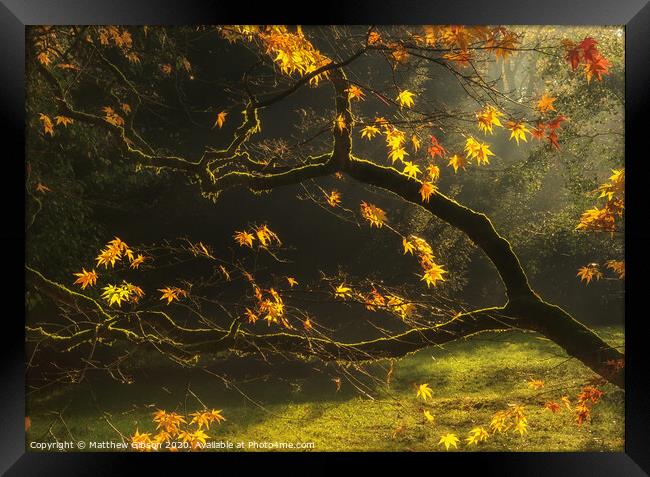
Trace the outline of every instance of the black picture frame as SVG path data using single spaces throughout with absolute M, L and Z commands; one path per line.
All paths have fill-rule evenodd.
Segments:
M 0 312 L 2 345 L 2 385 L 0 389 L 0 470 L 8 475 L 113 475 L 119 465 L 132 465 L 135 460 L 152 463 L 152 456 L 114 453 L 25 453 L 24 418 L 24 321 L 24 282 L 19 279 L 24 268 L 24 204 L 20 207 L 21 190 L 24 198 L 24 165 L 19 158 L 24 155 L 25 105 L 24 80 L 24 38 L 26 25 L 51 24 L 226 24 L 230 23 L 349 24 L 511 24 L 626 25 L 626 174 L 627 178 L 626 281 L 626 386 L 625 453 L 462 453 L 414 456 L 435 472 L 442 462 L 460 469 L 469 464 L 478 466 L 482 472 L 503 475 L 544 475 L 635 476 L 650 473 L 649 367 L 645 352 L 648 340 L 644 272 L 650 267 L 646 246 L 650 236 L 643 228 L 647 220 L 645 186 L 650 158 L 646 149 L 650 88 L 650 70 L 648 64 L 650 45 L 650 4 L 644 0 L 540 1 L 524 0 L 492 1 L 450 0 L 445 2 L 432 0 L 334 1 L 310 7 L 274 2 L 264 5 L 230 1 L 116 0 L 109 1 L 57 0 L 0 0 L 0 96 L 2 129 L 7 135 L 3 142 L 3 167 L 13 167 L 1 186 L 3 215 L 0 239 L 4 250 L 0 263 L 5 264 L 4 276 L 8 286 L 16 290 L 6 290 L 1 302 L 17 304 L 16 313 Z M 370 460 L 381 456 L 338 454 L 318 461 L 345 467 L 341 460 Z M 219 454 L 220 462 L 236 461 L 240 464 L 262 457 L 275 460 L 279 455 L 249 456 Z M 174 466 L 188 464 L 186 457 L 157 457 L 172 473 Z M 411 457 L 405 454 L 392 454 L 388 457 L 396 470 Z M 312 466 L 317 455 L 292 455 L 293 462 Z M 207 457 L 194 456 L 193 462 Z

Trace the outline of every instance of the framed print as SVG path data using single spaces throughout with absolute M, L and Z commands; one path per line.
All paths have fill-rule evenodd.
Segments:
M 312 16 L 281 15 L 222 2 L 4 2 L 2 7 L 3 109 L 8 141 L 16 150 L 6 158 L 23 176 L 3 189 L 6 211 L 17 208 L 15 227 L 5 227 L 6 281 L 19 289 L 4 298 L 22 302 L 20 316 L 6 314 L 2 466 L 11 475 L 39 475 L 43 468 L 69 473 L 114 473 L 115 462 L 162 458 L 180 467 L 187 457 L 150 457 L 155 454 L 214 455 L 235 463 L 243 453 L 261 458 L 349 459 L 368 454 L 390 459 L 422 458 L 480 465 L 483 473 L 643 475 L 650 469 L 644 322 L 644 193 L 650 8 L 643 2 L 545 2 L 392 2 L 331 5 Z M 10 206 L 23 194 L 24 208 Z

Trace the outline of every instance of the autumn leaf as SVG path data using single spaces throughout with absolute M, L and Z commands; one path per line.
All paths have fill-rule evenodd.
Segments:
M 287 281 L 291 288 L 292 288 L 297 285 L 298 285 L 298 281 L 295 278 L 291 277 L 286 277 Z
M 433 160 L 437 156 L 443 157 L 446 153 L 445 148 L 440 144 L 435 136 L 431 136 L 431 144 L 427 150 L 429 155 Z
M 451 447 L 457 448 L 457 445 L 459 441 L 459 438 L 455 435 L 457 434 L 450 433 L 446 433 L 448 434 L 441 435 L 440 440 L 437 445 L 442 445 L 444 444 L 446 450 L 447 450 Z
M 46 115 L 42 113 L 39 113 L 39 118 L 43 124 L 43 128 L 44 134 L 49 134 L 52 138 L 54 134 L 54 126 L 51 119 Z
M 432 262 L 431 262 L 425 272 L 421 279 L 421 280 L 426 282 L 428 289 L 430 285 L 437 286 L 437 281 L 445 281 L 443 274 L 448 272 L 440 266 Z
M 423 413 L 424 416 L 428 422 L 432 422 L 434 421 L 434 417 L 429 410 L 424 410 Z
M 552 111 L 556 111 L 552 103 L 558 98 L 548 96 L 547 93 L 544 93 L 538 102 L 536 107 L 541 113 Z
M 430 196 L 435 192 L 437 188 L 436 187 L 433 183 L 429 182 L 423 182 L 419 192 L 420 192 L 421 198 L 423 202 L 429 202 Z
M 402 242 L 404 250 L 404 255 L 408 254 L 409 252 L 412 256 L 415 249 L 415 247 L 413 243 L 409 241 L 406 237 L 403 237 Z
M 341 114 L 339 114 L 336 119 L 335 122 L 335 127 L 340 131 L 338 132 L 343 132 L 347 127 L 345 117 Z
M 399 93 L 397 97 L 397 101 L 400 105 L 400 107 L 412 107 L 414 104 L 414 99 L 415 94 L 408 90 L 404 90 Z
M 536 379 L 532 379 L 527 382 L 527 384 L 529 388 L 537 390 L 543 388 L 545 384 L 543 380 Z
M 141 254 L 138 254 L 130 263 L 130 267 L 133 269 L 137 269 L 145 261 L 146 257 Z
M 226 121 L 226 116 L 229 114 L 225 111 L 222 111 L 218 113 L 216 120 L 213 126 L 213 128 L 218 126 L 219 129 L 221 129 Z
M 404 157 L 409 155 L 408 154 L 404 148 L 400 147 L 391 150 L 388 157 L 392 162 L 393 163 L 397 160 L 404 162 Z
M 360 206 L 360 210 L 363 217 L 370 222 L 370 227 L 375 226 L 381 228 L 384 224 L 386 220 L 386 213 L 380 208 L 370 203 L 362 202 Z
M 123 301 L 128 301 L 130 296 L 130 292 L 129 288 L 123 285 L 118 286 L 114 285 L 109 285 L 101 289 L 103 290 L 101 297 L 111 306 L 116 303 L 120 307 Z
M 504 114 L 500 112 L 494 107 L 489 105 L 486 108 L 476 114 L 478 122 L 479 130 L 483 131 L 486 135 L 488 132 L 493 135 L 493 126 L 503 127 L 499 119 Z
M 466 141 L 465 149 L 468 159 L 475 158 L 478 165 L 485 164 L 489 164 L 488 156 L 495 155 L 489 150 L 489 145 L 476 140 L 470 136 Z
M 247 246 L 252 248 L 255 237 L 247 231 L 236 231 L 233 237 L 236 242 L 241 246 Z
M 433 397 L 433 396 L 432 390 L 427 383 L 423 383 L 425 384 L 420 384 L 417 388 L 416 398 L 420 398 L 425 401 Z
M 527 143 L 527 139 L 525 133 L 530 133 L 530 131 L 526 128 L 524 123 L 520 122 L 513 122 L 511 121 L 507 123 L 507 129 L 511 130 L 510 140 L 514 138 L 519 146 L 520 139 Z
M 521 419 L 516 422 L 516 423 L 513 429 L 513 432 L 518 432 L 523 438 L 523 434 L 528 433 L 527 426 L 527 420 L 525 419 Z
M 365 94 L 363 92 L 359 87 L 355 85 L 351 85 L 348 89 L 344 90 L 348 93 L 348 99 L 351 100 L 356 100 L 360 101 L 364 99 Z
M 606 263 L 607 268 L 611 270 L 617 274 L 619 279 L 622 280 L 625 278 L 625 261 L 608 260 Z
M 578 269 L 577 277 L 580 277 L 581 281 L 586 281 L 587 285 L 593 280 L 591 279 L 600 280 L 603 276 L 602 272 L 599 269 L 598 264 L 592 263 Z
M 44 193 L 51 192 L 51 189 L 45 184 L 39 181 L 35 187 L 36 192 Z
M 70 124 L 74 123 L 73 119 L 66 116 L 55 116 L 56 125 L 62 125 L 66 127 Z
M 489 434 L 484 428 L 479 426 L 472 429 L 469 433 L 468 437 L 465 439 L 468 445 L 473 445 L 471 444 L 477 445 L 481 442 L 487 440 Z
M 82 290 L 89 286 L 95 286 L 98 276 L 95 270 L 90 271 L 86 271 L 84 267 L 82 270 L 83 271 L 73 274 L 78 277 L 74 284 L 80 285 Z
M 403 172 L 405 174 L 410 178 L 416 179 L 417 178 L 417 174 L 421 174 L 421 169 L 420 171 L 419 166 L 409 161 L 403 161 L 403 162 L 405 166 Z
M 369 140 L 371 139 L 380 132 L 379 128 L 376 128 L 378 127 L 372 125 L 368 125 L 361 129 L 361 136 L 362 138 L 366 138 Z
M 109 123 L 116 127 L 120 127 L 124 125 L 124 119 L 111 108 L 112 107 L 107 106 L 102 108 L 102 110 L 105 114 L 104 119 Z
M 411 138 L 411 142 L 414 150 L 414 152 L 416 152 L 420 149 L 421 145 L 421 143 L 418 137 L 414 134 Z
M 157 289 L 162 293 L 160 300 L 167 300 L 168 306 L 173 300 L 179 301 L 181 296 L 187 296 L 187 292 L 177 287 L 166 287 L 162 289 Z
M 381 38 L 380 34 L 375 31 L 371 31 L 368 36 L 367 43 L 369 45 L 373 45 L 381 43 Z
M 560 409 L 560 405 L 556 402 L 552 401 L 549 401 L 545 403 L 544 407 L 549 410 L 553 413 L 557 413 Z
M 331 194 L 326 194 L 326 198 L 327 202 L 331 207 L 335 207 L 341 203 L 341 195 L 338 191 L 334 190 L 333 190 L 329 193 Z
M 335 292 L 335 297 L 344 299 L 347 297 L 351 297 L 352 295 L 352 290 L 349 286 L 348 288 L 344 283 L 342 283 L 336 287 Z
M 448 166 L 452 166 L 454 169 L 454 173 L 457 173 L 458 169 L 461 168 L 464 170 L 466 170 L 467 161 L 466 158 L 457 154 L 455 154 L 451 156 L 449 161 Z
M 427 172 L 431 181 L 435 181 L 439 179 L 440 175 L 440 167 L 434 164 L 430 164 L 426 169 Z

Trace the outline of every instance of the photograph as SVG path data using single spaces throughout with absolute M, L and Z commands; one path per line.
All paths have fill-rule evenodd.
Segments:
M 626 162 L 626 26 L 621 24 L 269 24 L 26 24 L 24 41 L 25 347 L 25 453 L 114 452 L 480 452 L 626 453 L 626 320 L 644 320 L 643 314 L 626 316 L 625 166 Z

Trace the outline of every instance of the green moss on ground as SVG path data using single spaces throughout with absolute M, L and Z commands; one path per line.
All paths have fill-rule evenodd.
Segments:
M 574 414 L 564 409 L 555 415 L 543 406 L 549 400 L 560 401 L 561 395 L 569 395 L 574 402 L 581 385 L 596 375 L 580 363 L 567 357 L 559 347 L 535 334 L 509 332 L 482 335 L 441 347 L 433 347 L 396 361 L 390 386 L 360 378 L 371 390 L 372 399 L 362 395 L 343 377 L 341 390 L 337 392 L 331 376 L 342 375 L 336 367 L 329 365 L 324 373 L 314 373 L 298 378 L 274 374 L 262 379 L 234 380 L 236 387 L 225 388 L 219 379 L 200 372 L 182 374 L 162 372 L 128 385 L 105 381 L 67 386 L 32 394 L 28 402 L 28 411 L 32 424 L 26 441 L 50 442 L 55 440 L 120 441 L 117 430 L 126 435 L 155 431 L 150 414 L 157 408 L 184 413 L 200 409 L 202 405 L 187 391 L 187 385 L 208 407 L 222 409 L 227 421 L 212 427 L 209 433 L 215 441 L 246 442 L 312 442 L 316 451 L 437 451 L 440 434 L 456 433 L 462 440 L 475 425 L 488 428 L 492 415 L 512 403 L 525 405 L 530 432 L 522 437 L 513 433 L 491 435 L 487 441 L 471 448 L 462 443 L 457 450 L 502 451 L 624 451 L 624 392 L 611 385 L 603 385 L 604 396 L 593 409 L 591 423 L 579 426 L 573 421 Z M 624 343 L 623 328 L 608 327 L 597 330 L 607 341 L 619 347 Z M 426 402 L 416 399 L 413 385 L 427 382 L 432 389 L 434 398 Z M 545 386 L 538 390 L 529 389 L 526 380 L 544 379 Z M 386 362 L 372 366 L 379 377 L 385 375 Z M 435 418 L 429 423 L 422 414 L 428 409 Z

